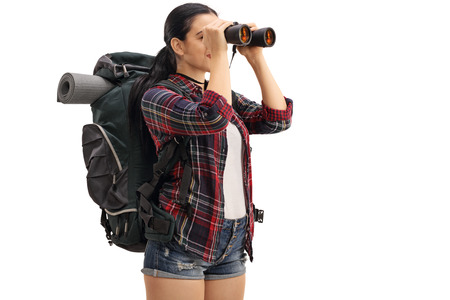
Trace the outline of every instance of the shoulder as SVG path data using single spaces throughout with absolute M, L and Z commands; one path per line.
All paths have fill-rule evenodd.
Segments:
M 145 92 L 143 96 L 143 101 L 152 101 L 169 98 L 172 97 L 176 97 L 176 96 L 180 97 L 181 96 L 174 91 L 164 86 L 160 85 L 156 85 Z

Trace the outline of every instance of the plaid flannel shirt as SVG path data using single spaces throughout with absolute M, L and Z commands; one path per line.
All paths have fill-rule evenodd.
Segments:
M 210 89 L 203 92 L 201 88 L 179 75 L 171 75 L 169 79 L 190 95 L 191 100 L 163 87 L 157 86 L 147 91 L 142 100 L 142 109 L 145 121 L 159 153 L 165 143 L 177 136 L 191 136 L 188 152 L 193 173 L 188 195 L 188 201 L 193 209 L 193 214 L 189 218 L 186 212 L 178 203 L 183 168 L 180 163 L 176 164 L 161 189 L 159 199 L 161 207 L 174 216 L 176 223 L 175 239 L 188 251 L 197 255 L 207 262 L 215 261 L 221 253 L 216 252 L 224 216 L 223 174 L 227 153 L 227 142 L 226 129 L 229 122 L 237 126 L 243 138 L 243 170 L 247 212 L 249 219 L 245 248 L 251 260 L 253 259 L 251 244 L 254 230 L 254 210 L 252 200 L 252 181 L 249 140 L 249 134 L 264 134 L 280 132 L 290 127 L 293 103 L 291 99 L 286 99 L 287 109 L 282 111 L 272 109 L 264 105 L 253 102 L 241 95 L 237 94 L 237 100 L 231 107 L 224 98 Z

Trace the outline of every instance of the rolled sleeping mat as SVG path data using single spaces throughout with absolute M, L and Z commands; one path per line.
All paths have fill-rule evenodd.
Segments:
M 58 86 L 57 95 L 57 101 L 66 104 L 91 104 L 102 96 L 114 87 L 112 83 L 99 76 L 73 73 L 65 73 L 61 78 Z

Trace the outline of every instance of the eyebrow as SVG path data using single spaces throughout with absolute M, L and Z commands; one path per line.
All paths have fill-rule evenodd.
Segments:
M 202 33 L 203 33 L 203 31 L 199 31 L 196 35 L 196 36 Z

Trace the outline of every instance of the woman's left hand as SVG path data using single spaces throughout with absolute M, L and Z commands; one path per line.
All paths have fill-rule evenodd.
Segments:
M 238 46 L 237 48 L 240 54 L 247 58 L 247 59 L 249 62 L 254 59 L 258 57 L 258 56 L 262 56 L 262 52 L 263 48 L 262 47 L 248 46 Z M 249 23 L 245 25 L 247 25 L 249 26 L 252 32 L 258 29 L 258 28 L 255 23 Z

